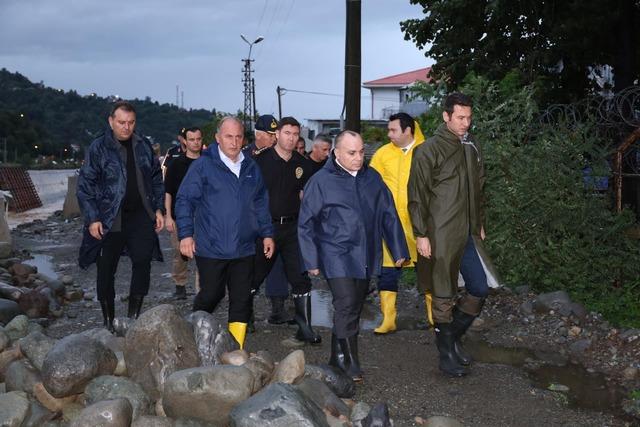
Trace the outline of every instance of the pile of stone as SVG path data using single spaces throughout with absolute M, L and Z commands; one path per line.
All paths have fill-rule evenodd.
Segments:
M 194 312 L 184 319 L 173 305 L 159 305 L 145 312 L 129 327 L 125 337 L 114 336 L 104 329 L 94 329 L 55 340 L 46 336 L 39 325 L 23 315 L 15 317 L 0 333 L 0 376 L 4 389 L 0 396 L 0 425 L 15 426 L 232 426 L 392 426 L 386 404 L 379 404 L 371 408 L 364 403 L 351 400 L 355 392 L 354 382 L 340 371 L 325 365 L 306 365 L 303 351 L 295 350 L 277 364 L 265 350 L 253 354 L 240 349 L 222 324 L 207 312 Z

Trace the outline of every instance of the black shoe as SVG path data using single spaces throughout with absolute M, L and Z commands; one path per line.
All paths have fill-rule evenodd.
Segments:
M 187 298 L 186 287 L 184 286 L 180 286 L 176 285 L 175 290 L 174 297 L 179 300 L 186 300 Z
M 471 364 L 472 358 L 464 349 L 461 343 L 461 337 L 464 335 L 471 325 L 476 317 L 465 313 L 454 307 L 453 314 L 453 320 L 451 324 L 452 331 L 454 335 L 454 352 L 461 365 L 467 366 Z
M 345 339 L 339 339 L 338 341 L 344 357 L 344 364 L 346 369 L 343 369 L 347 375 L 351 377 L 354 382 L 359 382 L 363 381 L 363 373 L 360 366 L 357 340 L 358 336 L 357 334 Z
M 331 353 L 330 358 L 328 364 L 335 367 L 340 369 L 346 373 L 345 356 L 342 350 L 338 339 L 334 332 L 332 333 L 331 342 Z
M 435 325 L 436 343 L 439 354 L 439 369 L 446 374 L 453 377 L 460 377 L 465 376 L 468 372 L 460 363 L 455 353 L 454 348 L 455 337 L 452 328 L 452 324 L 448 323 Z
M 128 317 L 131 318 L 136 319 L 139 317 L 143 303 L 144 295 L 130 295 L 128 305 Z
M 114 300 L 105 301 L 101 300 L 100 303 L 102 311 L 103 317 L 103 326 L 108 330 L 113 333 L 115 329 L 113 324 L 114 320 L 115 309 Z
M 268 319 L 268 323 L 277 325 L 284 324 L 290 322 L 291 318 L 287 314 L 285 307 L 285 297 L 270 297 L 271 305 L 271 314 Z
M 320 336 L 313 331 L 311 324 L 311 298 L 310 293 L 299 295 L 294 295 L 295 315 L 295 320 L 299 328 L 296 334 L 296 339 L 312 344 L 320 344 L 322 340 Z

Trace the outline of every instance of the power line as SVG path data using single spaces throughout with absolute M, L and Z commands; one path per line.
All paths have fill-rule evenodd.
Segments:
M 259 29 L 265 14 L 266 8 L 267 10 L 268 0 L 265 0 L 264 6 L 258 23 L 257 26 L 258 30 Z
M 344 96 L 341 94 L 329 93 L 325 92 L 311 91 L 295 90 L 295 89 L 282 88 L 283 94 L 285 94 L 288 92 L 308 94 L 325 96 L 329 96 L 338 97 L 342 98 Z M 375 100 L 388 101 L 393 101 L 400 102 L 399 98 L 389 98 L 375 97 L 374 96 Z M 361 96 L 361 98 L 371 99 L 371 96 Z

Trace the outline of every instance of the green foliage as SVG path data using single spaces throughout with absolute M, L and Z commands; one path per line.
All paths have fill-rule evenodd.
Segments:
M 38 154 L 59 156 L 67 147 L 67 152 L 71 152 L 71 144 L 82 146 L 86 145 L 108 128 L 107 117 L 114 98 L 104 98 L 93 95 L 81 96 L 74 91 L 64 91 L 46 87 L 38 83 L 33 83 L 18 73 L 11 73 L 3 68 L 0 72 L 0 143 L 5 142 L 1 139 L 6 136 L 10 161 L 19 160 L 23 154 L 29 152 L 33 158 Z M 181 128 L 187 126 L 202 126 L 215 119 L 219 113 L 203 110 L 185 110 L 169 104 L 160 104 L 147 99 L 131 101 L 137 109 L 137 132 L 142 135 L 149 136 L 156 142 L 160 143 L 164 150 L 170 145 Z M 205 142 L 209 143 L 214 135 L 206 135 Z M 38 144 L 38 149 L 34 151 L 28 148 Z
M 511 79 L 495 82 L 470 74 L 460 89 L 474 98 L 474 132 L 486 156 L 487 181 L 485 190 L 487 245 L 505 282 L 509 284 L 530 284 L 539 292 L 564 289 L 593 309 L 601 312 L 613 322 L 624 325 L 640 325 L 640 250 L 640 241 L 630 238 L 628 232 L 634 221 L 629 212 L 612 213 L 610 197 L 585 186 L 583 168 L 592 167 L 595 176 L 608 176 L 608 151 L 598 139 L 592 124 L 583 123 L 571 128 L 562 124 L 552 127 L 538 124 L 539 111 L 534 101 L 534 91 L 531 87 L 519 88 Z
M 367 143 L 375 143 L 388 142 L 387 131 L 388 129 L 374 126 L 367 126 L 365 125 L 363 130 L 361 133 L 363 140 Z
M 407 40 L 412 40 L 418 48 L 426 50 L 424 55 L 436 61 L 431 75 L 440 80 L 446 80 L 455 87 L 461 84 L 468 72 L 472 71 L 493 80 L 501 80 L 514 69 L 527 85 L 545 81 L 537 95 L 542 98 L 563 102 L 582 98 L 595 86 L 588 74 L 602 64 L 611 65 L 615 71 L 615 85 L 618 90 L 632 84 L 640 75 L 640 51 L 635 48 L 640 42 L 640 33 L 634 29 L 640 27 L 640 4 L 634 0 L 617 0 L 612 3 L 603 0 L 561 1 L 544 2 L 536 0 L 481 0 L 473 1 L 409 0 L 413 4 L 421 6 L 425 17 L 405 20 L 399 24 Z

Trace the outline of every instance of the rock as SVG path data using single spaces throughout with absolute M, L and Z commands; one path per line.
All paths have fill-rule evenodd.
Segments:
M 190 314 L 186 319 L 193 326 L 193 331 L 201 362 L 201 366 L 213 366 L 221 363 L 221 356 L 225 353 L 230 352 L 237 348 L 237 343 L 231 336 L 226 327 L 216 320 L 213 315 L 204 311 L 198 311 Z
M 376 403 L 371 410 L 365 419 L 363 419 L 361 423 L 362 427 L 392 427 L 392 424 L 390 420 L 388 407 L 386 403 Z
M 131 405 L 133 411 L 132 416 L 134 420 L 139 416 L 144 415 L 148 415 L 152 413 L 152 403 L 149 398 L 140 385 L 126 378 L 107 375 L 95 378 L 87 385 L 84 391 L 85 399 L 85 404 L 92 404 L 101 401 L 122 398 L 127 399 Z
M 81 412 L 84 408 L 84 406 L 77 402 L 71 402 L 63 407 L 62 412 L 62 416 L 63 420 L 69 422 L 78 417 Z
M 174 372 L 199 366 L 200 362 L 198 351 L 190 324 L 182 318 L 177 308 L 166 304 L 157 306 L 143 313 L 135 323 L 131 325 L 126 335 L 124 353 L 127 368 L 133 380 L 141 384 L 149 396 L 153 399 L 157 399 L 162 393 L 166 379 Z
M 301 350 L 295 350 L 285 357 L 277 366 L 273 374 L 271 381 L 273 383 L 278 382 L 292 384 L 304 376 L 305 370 L 305 361 L 304 352 Z
M 25 392 L 14 391 L 0 395 L 0 422 L 2 426 L 13 427 L 20 427 L 28 415 L 30 407 L 30 402 Z
M 65 286 L 62 281 L 40 274 L 38 274 L 38 278 L 42 280 L 51 291 L 53 295 L 59 298 L 64 297 L 66 290 Z
M 61 397 L 81 393 L 85 387 L 93 378 L 104 375 L 112 375 L 117 365 L 117 359 L 114 353 L 100 342 L 80 334 L 72 334 L 58 341 L 45 357 L 42 370 L 43 383 L 48 392 L 55 397 Z
M 575 341 L 569 345 L 569 351 L 574 354 L 576 355 L 580 355 L 581 354 L 589 348 L 591 347 L 592 343 L 593 342 L 589 339 L 582 339 Z
M 569 328 L 569 335 L 573 337 L 575 337 L 581 334 L 582 330 L 580 327 L 576 326 L 573 326 Z
M 81 332 L 80 334 L 96 340 L 100 342 L 104 345 L 109 348 L 114 352 L 122 352 L 124 348 L 124 338 L 115 336 L 106 329 L 104 328 L 94 328 Z
M 553 383 L 549 385 L 547 389 L 551 391 L 553 391 L 565 393 L 569 391 L 571 389 L 567 386 L 562 384 L 557 384 Z
M 30 275 L 34 275 L 38 272 L 36 267 L 18 262 L 11 265 L 8 269 L 9 273 L 11 273 L 13 277 L 14 283 L 19 286 L 24 286 L 28 281 Z
M 638 378 L 639 370 L 638 368 L 631 366 L 626 368 L 625 368 L 622 373 L 623 378 L 628 381 L 632 381 Z
M 425 420 L 424 427 L 464 427 L 462 423 L 455 419 L 450 417 L 444 416 L 433 416 Z
M 521 295 L 526 295 L 530 293 L 531 291 L 531 287 L 527 285 L 522 285 L 515 287 L 515 289 L 514 290 L 516 294 Z
M 29 394 L 31 394 L 35 385 L 41 382 L 40 374 L 38 370 L 34 368 L 28 360 L 24 359 L 20 359 L 12 362 L 8 367 L 5 373 L 5 385 L 7 391 L 23 391 Z
M 305 364 L 305 377 L 313 378 L 324 382 L 338 397 L 345 398 L 352 398 L 355 394 L 355 384 L 352 379 L 340 370 L 328 365 L 313 365 Z
M 70 427 L 85 427 L 89 426 L 114 427 L 129 427 L 132 419 L 132 409 L 128 399 L 116 399 L 98 402 L 83 409 L 74 420 L 70 423 Z
M 3 328 L 0 327 L 0 352 L 1 352 L 8 348 L 11 342 L 10 338 L 9 337 L 6 333 Z
M 573 302 L 570 304 L 571 312 L 574 316 L 582 321 L 583 320 L 588 316 L 588 312 L 586 308 L 581 304 L 576 302 Z
M 30 406 L 29 413 L 27 417 L 23 422 L 22 427 L 41 427 L 47 422 L 55 418 L 56 414 L 50 411 L 46 408 L 41 405 L 37 402 L 30 402 Z
M 64 297 L 67 301 L 79 301 L 83 299 L 83 291 L 80 289 L 70 289 L 65 292 Z
M 640 398 L 634 397 L 636 398 L 632 398 L 623 400 L 622 404 L 622 408 L 625 413 L 630 416 L 637 420 L 640 420 Z
M 170 418 L 190 417 L 209 422 L 215 425 L 227 426 L 229 413 L 233 407 L 251 396 L 254 385 L 254 378 L 252 373 L 244 367 L 228 365 L 216 365 L 218 366 L 194 368 L 175 372 L 168 377 L 164 385 L 164 390 L 162 398 L 162 405 L 165 412 Z
M 321 381 L 309 377 L 302 379 L 296 386 L 307 398 L 315 403 L 319 407 L 329 413 L 334 417 L 338 418 L 341 416 L 350 416 L 350 411 L 347 405 L 337 396 L 333 392 L 326 384 Z
M 622 332 L 619 336 L 620 340 L 621 340 L 626 343 L 630 343 L 633 342 L 639 338 L 640 338 L 640 330 L 638 329 L 629 329 Z
M 70 396 L 62 398 L 56 398 L 50 395 L 42 383 L 34 384 L 33 393 L 35 397 L 44 407 L 53 412 L 61 412 L 65 406 L 75 401 L 76 397 L 75 395 Z
M 32 318 L 48 317 L 50 302 L 48 296 L 37 289 L 30 289 L 22 294 L 18 302 L 19 307 L 22 312 L 26 314 L 27 317 Z M 50 292 L 50 288 L 46 290 Z
M 10 268 L 13 264 L 19 263 L 21 260 L 18 258 L 14 257 L 12 258 L 0 259 L 0 267 L 6 269 Z
M 87 291 L 83 292 L 83 300 L 88 301 L 92 301 L 96 298 L 96 294 L 92 292 L 85 292 Z
M 119 337 L 124 337 L 128 331 L 135 321 L 127 317 L 116 317 L 114 320 L 114 325 L 115 335 Z M 84 307 L 90 308 L 93 306 L 93 302 L 87 302 Z
M 65 286 L 71 286 L 74 282 L 73 277 L 69 275 L 63 275 L 61 278 L 61 283 Z
M 17 303 L 14 301 L 2 298 L 0 298 L 0 322 L 6 325 L 15 317 L 21 313 L 20 309 Z
M 553 310 L 558 310 L 562 306 L 570 305 L 572 303 L 570 298 L 568 294 L 564 291 L 557 291 L 553 292 L 541 294 L 535 299 L 533 303 L 533 307 L 536 312 L 545 313 L 549 312 Z
M 0 281 L 0 297 L 14 301 L 18 301 L 22 294 L 25 291 L 21 288 L 16 287 L 4 282 Z
M 27 316 L 23 315 L 18 315 L 11 320 L 4 328 L 5 332 L 9 337 L 12 342 L 24 337 L 28 334 L 28 330 L 29 322 Z
M 369 405 L 364 402 L 356 402 L 352 408 L 351 411 L 350 419 L 353 424 L 359 426 L 361 422 L 367 416 L 371 409 Z
M 127 376 L 128 374 L 126 363 L 123 352 L 115 352 L 115 354 L 117 358 L 117 365 L 114 371 L 113 375 L 118 376 Z
M 210 423 L 191 418 L 179 418 L 175 420 L 175 427 L 211 427 L 216 425 L 214 424 Z
M 4 241 L 0 241 L 0 258 L 7 258 L 11 256 L 13 251 L 12 244 L 9 242 Z
M 533 307 L 533 303 L 529 301 L 526 301 L 520 305 L 520 312 L 523 314 L 528 316 L 533 314 L 534 310 Z
M 142 416 L 137 418 L 132 422 L 131 427 L 174 427 L 174 421 L 165 417 L 155 416 Z
M 157 400 L 155 404 L 155 412 L 157 416 L 159 416 L 166 417 L 166 413 L 164 411 L 162 403 L 162 398 L 161 398 Z
M 476 317 L 469 328 L 469 331 L 473 331 L 477 332 L 485 330 L 487 327 L 486 323 L 484 319 L 480 317 Z
M 220 362 L 223 364 L 239 366 L 243 365 L 247 362 L 249 358 L 249 354 L 244 350 L 235 350 L 230 352 L 224 353 L 220 356 Z
M 0 381 L 4 381 L 4 375 L 9 365 L 14 361 L 22 357 L 20 350 L 18 345 L 8 349 L 0 353 Z
M 254 376 L 255 381 L 254 388 L 254 392 L 256 392 L 269 382 L 272 376 L 275 365 L 269 353 L 260 350 L 257 354 L 252 354 L 247 362 L 242 366 L 251 371 Z
M 30 333 L 37 332 L 44 333 L 44 327 L 38 322 L 42 320 L 43 319 L 30 319 L 29 322 L 27 331 L 27 335 L 32 334 Z
M 55 340 L 45 335 L 41 332 L 35 331 L 20 339 L 19 342 L 20 351 L 31 363 L 37 370 L 42 370 L 43 363 L 46 355 L 55 344 Z
M 324 412 L 314 403 L 306 399 L 303 393 L 290 384 L 278 383 L 272 383 L 253 396 L 234 407 L 230 414 L 231 424 L 235 427 L 266 427 L 285 426 L 310 427 L 321 427 L 328 426 Z

